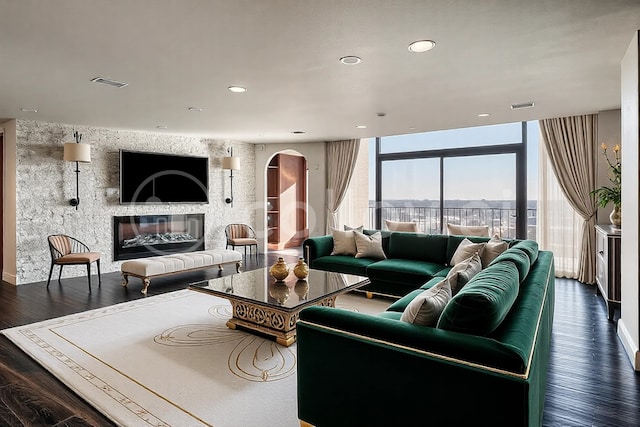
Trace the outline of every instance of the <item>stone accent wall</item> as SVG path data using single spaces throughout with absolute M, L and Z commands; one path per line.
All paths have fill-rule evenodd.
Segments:
M 255 226 L 255 153 L 253 144 L 161 134 L 103 129 L 32 121 L 17 120 L 16 209 L 16 251 L 17 285 L 47 280 L 50 264 L 50 258 L 46 236 L 53 234 L 68 234 L 81 240 L 93 250 L 101 252 L 101 269 L 103 273 L 119 271 L 121 262 L 113 262 L 113 216 L 127 215 L 197 213 L 205 213 L 205 245 L 207 249 L 225 247 L 224 227 L 230 222 L 244 222 Z M 119 205 L 119 149 L 205 156 L 209 157 L 209 204 Z M 82 134 L 82 142 L 91 145 L 92 163 L 80 165 L 79 205 L 78 210 L 68 204 L 70 199 L 75 197 L 75 163 L 63 161 L 63 143 L 73 141 L 73 130 Z M 232 207 L 223 201 L 229 194 L 229 172 L 221 169 L 221 158 L 228 155 L 226 149 L 231 146 L 241 161 L 241 170 L 234 171 L 234 202 Z M 85 276 L 85 266 L 66 266 L 62 277 Z

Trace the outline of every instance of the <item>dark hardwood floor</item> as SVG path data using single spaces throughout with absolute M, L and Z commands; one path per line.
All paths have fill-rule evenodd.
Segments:
M 595 288 L 572 280 L 556 279 L 556 304 L 544 420 L 544 426 L 640 426 L 640 375 L 635 373 L 616 334 L 616 323 L 607 320 L 605 305 L 601 297 L 595 294 Z M 113 424 L 63 385 L 4 337 L 0 335 L 0 426 L 109 426 Z M 142 298 L 141 285 L 136 279 L 131 279 L 128 288 L 122 288 L 120 273 L 103 274 L 102 286 L 98 287 L 95 279 L 90 293 L 85 277 L 63 279 L 61 286 L 53 280 L 48 290 L 44 282 L 15 287 L 4 283 L 0 287 L 0 329 L 11 327 Z M 219 276 L 216 268 L 208 270 L 153 280 L 149 289 L 149 296 L 186 288 L 188 283 Z M 270 265 L 281 255 L 290 263 L 298 259 L 295 252 L 283 255 L 275 253 L 259 256 L 260 261 L 245 259 L 245 270 Z M 221 275 L 233 274 L 234 268 L 225 268 Z

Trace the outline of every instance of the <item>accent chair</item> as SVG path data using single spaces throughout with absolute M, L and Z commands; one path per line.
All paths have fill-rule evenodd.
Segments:
M 58 235 L 52 235 L 48 236 L 48 241 L 51 257 L 51 266 L 47 284 L 48 289 L 53 271 L 55 264 L 60 266 L 58 281 L 59 285 L 63 267 L 66 265 L 86 265 L 89 289 L 91 291 L 91 264 L 96 261 L 99 285 L 101 284 L 100 263 L 100 258 L 101 254 L 98 252 L 91 252 L 87 245 L 74 238 L 67 235 L 60 234 Z
M 255 251 L 256 261 L 258 261 L 258 243 L 255 231 L 250 225 L 238 223 L 236 224 L 230 224 L 225 227 L 226 243 L 226 248 L 228 249 L 230 245 L 234 251 L 236 246 L 244 247 L 244 253 L 246 258 L 248 246 L 250 249 L 250 256 L 255 246 Z

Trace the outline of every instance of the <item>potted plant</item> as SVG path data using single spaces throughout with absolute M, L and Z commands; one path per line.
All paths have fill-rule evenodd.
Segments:
M 610 215 L 611 223 L 617 226 L 621 224 L 620 206 L 621 202 L 621 170 L 620 145 L 616 144 L 613 149 L 614 154 L 612 160 L 607 152 L 607 144 L 601 144 L 602 153 L 606 160 L 609 167 L 608 177 L 611 184 L 608 186 L 603 186 L 590 192 L 597 198 L 597 204 L 604 209 L 610 203 L 614 203 L 614 208 Z

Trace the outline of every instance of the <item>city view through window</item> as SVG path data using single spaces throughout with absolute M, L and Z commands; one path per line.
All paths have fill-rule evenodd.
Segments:
M 487 225 L 491 235 L 497 234 L 504 238 L 526 237 L 536 239 L 538 136 L 538 122 L 518 123 L 506 124 L 386 137 L 369 140 L 369 228 L 383 228 L 384 220 L 417 222 L 420 233 L 447 233 L 446 223 L 472 226 Z M 517 236 L 518 198 L 526 219 L 521 226 L 521 235 Z M 526 174 L 521 176 L 521 191 L 517 186 L 518 164 L 526 165 Z M 381 178 L 376 181 L 377 172 Z

